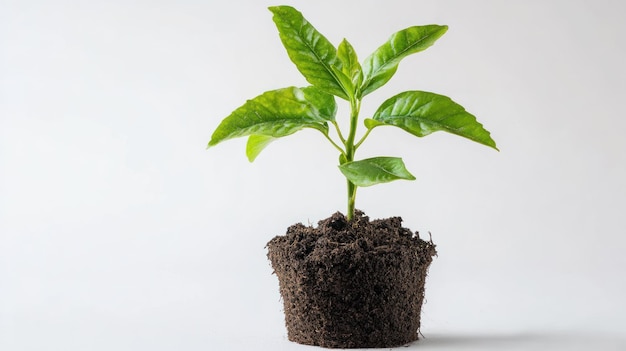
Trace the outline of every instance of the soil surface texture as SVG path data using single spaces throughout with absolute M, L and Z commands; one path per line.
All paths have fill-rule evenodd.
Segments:
M 417 340 L 420 326 L 420 316 L 424 293 L 424 285 L 428 268 L 436 251 L 433 242 L 421 240 L 418 235 L 401 226 L 402 219 L 398 217 L 370 221 L 362 212 L 358 211 L 350 222 L 339 212 L 319 222 L 317 227 L 295 224 L 288 228 L 286 235 L 273 238 L 267 245 L 269 258 L 279 281 L 280 292 L 283 300 L 286 324 L 289 340 L 303 344 L 334 348 L 376 348 L 400 346 Z

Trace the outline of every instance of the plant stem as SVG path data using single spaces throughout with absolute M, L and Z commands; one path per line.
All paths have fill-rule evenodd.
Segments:
M 354 161 L 354 155 L 356 150 L 355 141 L 356 132 L 360 107 L 360 100 L 355 98 L 350 101 L 351 110 L 350 119 L 350 128 L 348 136 L 345 142 L 346 160 L 348 162 Z M 355 203 L 357 186 L 347 179 L 348 204 L 347 215 L 348 222 L 353 219 L 355 210 Z
M 355 211 L 355 206 L 356 194 L 357 186 L 348 180 L 347 179 L 348 201 L 347 220 L 350 221 L 353 219 Z
M 331 122 L 334 126 L 338 136 L 341 141 L 345 145 L 346 140 L 345 139 L 336 121 L 331 121 Z
M 359 147 L 365 140 L 369 135 L 371 131 L 374 128 L 368 128 L 368 129 L 361 139 L 360 140 L 360 141 L 356 143 L 355 148 L 355 152 Z
M 321 131 L 320 131 L 325 137 L 340 153 L 345 155 L 345 151 L 336 143 L 335 142 L 328 134 Z

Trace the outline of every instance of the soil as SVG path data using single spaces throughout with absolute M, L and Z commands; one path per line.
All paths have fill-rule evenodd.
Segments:
M 284 306 L 285 318 L 289 340 L 303 344 L 334 348 L 377 348 L 399 346 L 418 340 L 421 308 L 424 295 L 424 284 L 428 268 L 436 251 L 433 242 L 421 240 L 418 235 L 401 226 L 402 219 L 398 217 L 370 221 L 362 212 L 358 211 L 349 223 L 344 215 L 338 212 L 319 222 L 317 227 L 295 224 L 288 228 L 286 235 L 273 238 L 267 245 L 268 255 L 278 279 Z

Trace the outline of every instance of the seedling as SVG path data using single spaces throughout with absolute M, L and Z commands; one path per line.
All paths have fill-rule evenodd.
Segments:
M 291 87 L 268 91 L 248 101 L 223 120 L 214 132 L 208 145 L 210 147 L 228 139 L 247 136 L 246 154 L 251 163 L 268 144 L 277 139 L 307 128 L 318 130 L 339 153 L 339 169 L 347 180 L 347 194 L 348 206 L 346 215 L 349 220 L 354 216 L 357 188 L 370 186 L 401 179 L 410 180 L 416 179 L 406 168 L 400 157 L 378 157 L 356 160 L 355 153 L 374 129 L 383 126 L 395 126 L 418 137 L 422 137 L 437 131 L 445 131 L 496 149 L 496 145 L 489 132 L 469 112 L 446 96 L 424 91 L 406 91 L 387 99 L 377 110 L 371 118 L 364 119 L 365 133 L 357 140 L 357 129 L 361 104 L 365 97 L 388 82 L 395 73 L 401 60 L 407 56 L 427 49 L 447 31 L 448 26 L 434 25 L 414 26 L 398 31 L 360 64 L 353 46 L 345 38 L 336 48 L 306 20 L 300 12 L 289 6 L 269 7 L 282 42 L 291 60 L 311 85 L 303 88 Z M 346 100 L 350 105 L 349 131 L 341 130 L 335 118 L 337 110 L 336 97 Z

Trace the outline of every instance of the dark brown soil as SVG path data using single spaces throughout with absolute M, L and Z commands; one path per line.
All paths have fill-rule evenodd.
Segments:
M 434 244 L 420 239 L 418 235 L 401 226 L 402 219 L 398 217 L 372 221 L 360 211 L 350 223 L 341 213 L 336 213 L 327 219 L 320 221 L 316 228 L 298 223 L 288 228 L 286 235 L 273 238 L 268 244 L 268 255 L 278 279 L 283 302 L 289 340 L 303 344 L 335 348 L 375 348 L 399 346 L 417 340 L 420 326 L 420 316 L 428 267 L 436 253 Z

